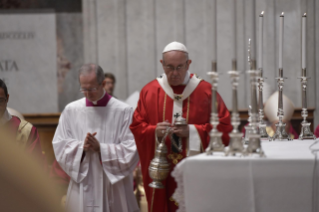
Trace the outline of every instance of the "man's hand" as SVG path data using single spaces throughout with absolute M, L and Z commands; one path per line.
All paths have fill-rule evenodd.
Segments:
M 174 125 L 172 129 L 172 133 L 174 133 L 179 137 L 184 138 L 184 137 L 188 138 L 189 136 L 189 126 L 187 125 L 178 126 Z
M 157 123 L 156 130 L 157 136 L 158 138 L 162 138 L 164 135 L 168 126 L 169 128 L 171 125 L 168 121 L 167 119 L 165 122 L 163 122 Z
M 85 139 L 84 146 L 84 150 L 87 151 L 91 151 L 89 150 L 96 152 L 100 152 L 100 145 L 98 141 L 95 137 L 96 133 L 97 134 L 96 132 L 92 134 L 91 133 L 87 133 L 87 135 Z

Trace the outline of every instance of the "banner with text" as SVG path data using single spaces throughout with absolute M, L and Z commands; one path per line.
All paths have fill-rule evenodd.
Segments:
M 6 13 L 0 15 L 0 78 L 4 80 L 8 88 L 8 92 L 10 96 L 8 106 L 22 113 L 51 113 L 58 112 L 57 74 L 56 37 L 56 21 L 54 13 Z

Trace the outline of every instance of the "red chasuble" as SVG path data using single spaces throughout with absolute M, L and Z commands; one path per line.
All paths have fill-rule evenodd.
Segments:
M 133 116 L 133 121 L 130 128 L 134 135 L 140 158 L 144 186 L 146 193 L 148 203 L 149 211 L 158 212 L 169 212 L 177 210 L 178 205 L 172 197 L 176 187 L 176 183 L 174 179 L 170 174 L 164 183 L 165 189 L 154 189 L 148 186 L 152 181 L 148 173 L 148 168 L 152 159 L 153 159 L 156 146 L 155 135 L 156 124 L 167 120 L 172 123 L 173 104 L 174 100 L 167 95 L 157 80 L 153 80 L 143 88 L 140 94 L 140 98 L 136 109 Z M 183 100 L 182 116 L 187 120 L 187 124 L 194 124 L 200 137 L 202 150 L 206 149 L 210 140 L 209 133 L 212 128 L 210 124 L 211 102 L 211 84 L 203 80 L 199 82 L 196 88 L 187 98 Z M 223 133 L 222 139 L 224 144 L 228 146 L 229 140 L 228 134 L 232 129 L 230 122 L 230 115 L 227 108 L 219 94 L 217 94 L 217 101 L 220 125 L 216 128 Z M 174 169 L 175 165 L 187 155 L 187 139 L 183 139 L 182 144 L 183 150 L 180 154 L 172 152 L 171 141 L 168 135 L 166 142 L 168 150 L 167 158 L 171 165 L 171 171 Z M 174 86 L 172 88 L 175 94 L 181 94 L 186 86 Z
M 36 128 L 33 126 L 31 131 L 27 142 L 25 147 L 27 152 L 32 153 L 30 154 L 37 158 L 36 159 L 40 161 L 41 160 L 40 164 L 43 164 L 46 170 L 46 163 L 41 161 L 46 161 L 45 158 L 46 157 L 42 154 L 42 150 L 40 141 L 38 133 Z M 8 128 L 12 135 L 16 135 L 21 121 L 18 117 L 14 116 L 12 116 L 11 120 L 10 120 L 6 123 L 5 123 L 4 127 Z

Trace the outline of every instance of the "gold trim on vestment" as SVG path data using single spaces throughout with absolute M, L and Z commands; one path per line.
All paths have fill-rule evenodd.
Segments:
M 176 165 L 182 158 L 183 160 L 183 155 L 178 153 L 174 153 L 176 152 L 172 153 L 167 156 L 168 158 L 168 159 L 172 160 L 172 163 Z
M 173 203 L 177 206 L 179 206 L 178 202 L 176 202 L 176 200 L 172 197 L 170 197 L 169 200 L 175 202 Z
M 19 125 L 16 137 L 16 139 L 19 144 L 22 148 L 25 148 L 30 134 L 32 129 L 33 125 L 28 122 L 24 120 L 19 120 L 21 121 Z
M 164 100 L 163 113 L 163 123 L 165 121 L 165 117 L 166 105 L 167 94 L 165 92 Z

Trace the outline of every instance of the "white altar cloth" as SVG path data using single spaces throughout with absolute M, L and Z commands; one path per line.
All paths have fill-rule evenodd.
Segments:
M 195 156 L 186 158 L 176 166 L 172 174 L 177 182 L 177 188 L 173 197 L 180 203 L 179 211 L 196 212 L 210 212 L 214 211 L 219 212 L 237 211 L 248 212 L 312 212 L 313 184 L 313 177 L 315 158 L 308 147 L 315 142 L 312 140 L 295 140 L 293 141 L 272 142 L 262 141 L 262 147 L 266 154 L 266 158 L 260 158 L 256 156 L 242 157 L 226 157 L 221 153 L 215 153 L 211 156 L 207 156 L 205 153 Z M 318 182 L 318 174 L 315 178 Z

